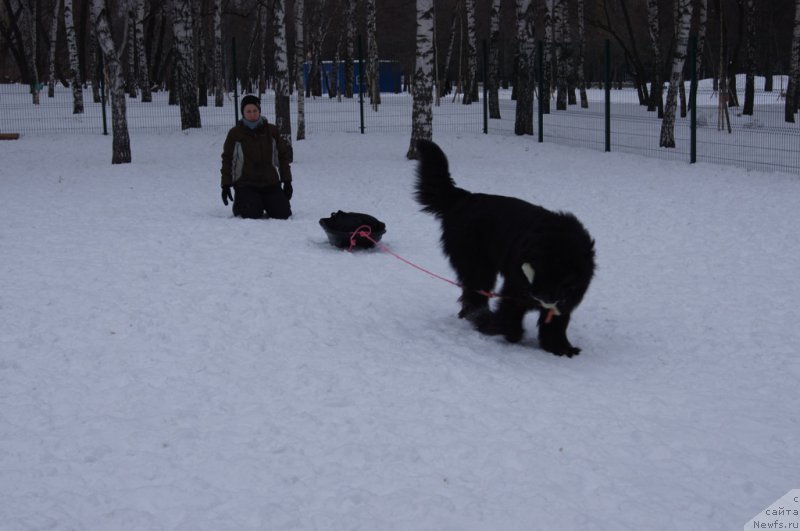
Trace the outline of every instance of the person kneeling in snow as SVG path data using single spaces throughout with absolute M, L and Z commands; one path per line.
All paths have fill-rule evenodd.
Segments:
M 260 99 L 254 95 L 247 95 L 242 98 L 241 105 L 242 119 L 228 132 L 223 148 L 221 173 L 222 201 L 227 206 L 229 199 L 233 201 L 233 215 L 245 218 L 261 218 L 265 215 L 271 218 L 286 219 L 291 216 L 290 200 L 293 194 L 291 169 L 292 149 L 279 134 L 277 126 L 269 123 L 261 114 Z M 235 199 L 231 192 L 232 186 L 235 190 Z

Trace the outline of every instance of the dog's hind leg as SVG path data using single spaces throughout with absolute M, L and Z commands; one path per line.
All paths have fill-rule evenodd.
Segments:
M 473 321 L 477 318 L 477 316 L 485 312 L 489 312 L 488 305 L 488 297 L 474 290 L 465 287 L 459 300 L 461 303 L 461 309 L 459 312 L 458 317 Z
M 496 274 L 489 266 L 482 266 L 478 261 L 471 261 L 469 269 L 455 267 L 462 289 L 462 294 L 459 300 L 462 306 L 458 316 L 473 321 L 477 315 L 488 311 L 488 297 L 486 293 L 490 292 L 494 286 Z
M 502 298 L 495 312 L 486 312 L 479 315 L 475 322 L 478 330 L 483 333 L 489 335 L 503 335 L 507 341 L 514 343 L 519 342 L 523 336 L 524 330 L 522 324 L 527 308 L 520 305 L 512 299 L 508 298 Z

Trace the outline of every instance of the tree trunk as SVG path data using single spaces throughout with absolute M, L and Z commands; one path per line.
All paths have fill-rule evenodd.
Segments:
M 343 36 L 342 32 L 339 32 L 339 37 L 334 52 L 334 57 L 330 68 L 327 73 L 327 87 L 329 98 L 337 97 L 337 101 L 342 101 L 339 92 L 339 66 L 341 62 L 341 56 L 340 51 L 343 44 Z
M 517 77 L 517 92 L 515 122 L 515 135 L 533 135 L 533 123 L 534 65 L 535 45 L 534 6 L 532 0 L 517 0 L 517 7 L 518 72 Z M 546 92 L 542 97 L 547 98 Z
M 203 22 L 203 15 L 196 18 L 196 36 L 198 45 L 197 56 L 198 80 L 197 92 L 198 96 L 198 107 L 207 107 L 209 91 L 208 83 L 209 79 L 208 70 L 208 58 L 207 47 L 208 45 L 207 24 Z M 204 14 L 209 12 L 208 0 L 202 0 L 200 7 L 200 13 Z
M 500 19 L 500 14 L 501 0 L 492 0 L 490 15 L 490 47 L 487 82 L 489 118 L 496 119 L 500 119 L 501 117 L 499 106 L 499 81 L 498 77 L 499 69 Z
M 554 64 L 555 50 L 553 22 L 554 4 L 554 0 L 544 0 L 544 15 L 543 19 L 544 31 L 544 41 L 543 60 L 544 64 L 543 73 L 543 81 L 542 112 L 546 114 L 550 114 L 550 107 L 552 91 L 554 87 Z M 525 0 L 517 0 L 517 36 L 519 41 L 521 33 L 520 26 L 520 2 L 526 6 L 530 3 Z M 533 75 L 533 62 L 527 68 L 531 69 L 530 74 L 519 70 L 523 58 L 519 57 L 517 63 L 517 70 L 518 84 L 521 76 Z M 528 83 L 533 83 L 532 79 L 522 82 L 527 89 Z M 518 54 L 521 53 L 522 47 L 521 42 L 518 46 Z M 524 17 L 525 11 L 522 11 Z M 518 95 L 520 91 L 516 91 Z
M 271 85 L 271 75 L 275 72 L 268 72 L 269 68 L 273 61 L 275 52 L 272 45 L 274 44 L 270 39 L 269 31 L 273 29 L 274 21 L 270 21 L 270 16 L 269 7 L 260 10 L 262 14 L 259 20 L 259 24 L 261 37 L 261 51 L 257 65 L 257 71 L 256 78 L 258 81 L 257 86 L 259 95 L 265 92 L 267 87 Z M 274 1 L 271 1 L 267 6 L 274 5 Z
M 745 18 L 746 36 L 746 63 L 745 97 L 742 115 L 753 115 L 755 91 L 756 53 L 756 17 L 755 0 L 746 0 Z
M 580 94 L 581 108 L 588 108 L 588 98 L 586 88 L 585 75 L 584 71 L 585 67 L 585 17 L 584 0 L 577 0 L 577 12 L 578 48 L 577 56 L 578 62 L 576 69 L 577 83 Z
M 245 72 L 244 90 L 248 93 L 256 93 L 258 90 L 258 66 L 256 63 L 259 59 L 259 53 L 255 52 L 258 48 L 256 43 L 261 35 L 264 22 L 262 19 L 264 8 L 259 4 L 256 17 L 255 28 L 252 34 L 248 48 Z
M 167 18 L 166 9 L 162 3 L 159 9 L 159 15 L 157 18 L 159 21 L 159 26 L 158 37 L 153 45 L 155 48 L 151 55 L 152 59 L 150 66 L 151 79 L 153 80 L 153 84 L 163 88 L 168 80 L 163 76 L 164 68 L 164 63 L 167 62 L 163 59 L 164 51 L 164 42 L 166 37 L 167 23 Z M 151 3 L 151 16 L 156 19 L 152 4 Z
M 433 72 L 434 50 L 433 43 L 434 9 L 433 0 L 416 0 L 416 61 L 414 74 L 413 89 L 412 132 L 409 149 L 406 155 L 408 159 L 417 159 L 416 142 L 421 139 L 432 140 L 432 132 Z
M 4 38 L 9 50 L 12 54 L 23 81 L 29 82 L 30 76 L 29 67 L 22 27 L 25 25 L 22 23 L 21 6 L 16 11 L 9 0 L 3 0 L 8 14 L 8 26 L 5 25 L 0 17 L 0 35 Z
M 89 33 L 89 48 L 88 52 L 89 56 L 89 74 L 87 78 L 91 80 L 93 103 L 100 103 L 102 99 L 99 91 L 100 83 L 99 77 L 103 75 L 98 66 L 101 61 L 100 55 L 103 53 L 98 50 L 99 46 L 98 43 L 96 25 L 94 21 L 94 16 L 90 16 L 91 19 Z M 91 4 L 95 0 L 89 0 Z
M 131 163 L 131 156 L 130 139 L 127 125 L 125 89 L 121 63 L 113 40 L 108 16 L 103 0 L 91 0 L 92 16 L 98 43 L 102 50 L 107 74 L 110 85 L 112 116 L 112 164 Z
M 28 64 L 28 69 L 30 76 L 29 82 L 32 98 L 32 102 L 35 106 L 40 104 L 40 81 L 36 58 L 37 43 L 36 20 L 36 2 L 22 2 L 22 12 L 20 16 L 23 22 L 21 25 L 24 45 L 23 46 Z
M 224 96 L 225 88 L 223 72 L 223 45 L 221 15 L 221 0 L 213 0 L 213 30 L 214 48 L 213 53 L 214 63 L 213 68 L 215 99 L 215 107 L 224 107 Z
M 367 63 L 366 72 L 372 109 L 376 112 L 381 102 L 380 87 L 379 60 L 379 54 L 377 44 L 376 5 L 376 0 L 366 0 L 367 36 Z
M 354 94 L 353 84 L 354 78 L 354 53 L 355 31 L 355 16 L 356 0 L 345 0 L 345 41 L 344 45 L 345 49 L 344 66 L 344 97 L 349 98 L 353 98 Z
M 791 58 L 790 77 L 785 100 L 785 122 L 794 123 L 796 110 L 798 106 L 798 99 L 800 83 L 800 0 L 795 0 L 795 11 L 791 49 Z
M 134 27 L 136 54 L 138 58 L 138 82 L 141 92 L 141 102 L 152 102 L 152 96 L 147 55 L 144 43 L 144 25 L 145 11 L 144 0 L 136 0 L 136 11 Z
M 561 18 L 562 24 L 563 58 L 567 101 L 568 105 L 576 105 L 575 86 L 575 53 L 573 47 L 573 43 L 570 20 L 569 3 L 567 0 L 562 0 L 562 14 Z
M 555 0 L 553 7 L 552 23 L 553 25 L 553 34 L 556 42 L 555 47 L 555 69 L 556 91 L 556 110 L 567 110 L 567 76 L 566 59 L 567 51 L 565 45 L 566 38 L 565 33 L 565 0 Z
M 55 80 L 56 76 L 55 72 L 56 54 L 56 49 L 59 17 L 58 17 L 61 1 L 57 0 L 53 8 L 49 45 L 48 68 L 49 66 L 48 85 L 48 97 L 53 98 L 55 90 Z
M 452 20 L 448 43 L 448 47 L 443 66 L 442 74 L 439 80 L 437 80 L 437 89 L 440 96 L 444 96 L 450 92 L 451 78 L 448 74 L 453 55 L 453 51 L 455 47 L 455 38 L 460 2 L 459 0 L 455 5 Z
M 322 47 L 325 36 L 325 30 L 323 20 L 324 15 L 323 11 L 324 7 L 324 3 L 312 3 L 312 9 L 310 13 L 308 26 L 309 31 L 311 63 L 309 71 L 306 93 L 306 96 L 314 96 L 318 97 L 322 95 L 322 58 L 321 60 Z
M 193 23 L 192 0 L 173 0 L 173 29 L 175 57 L 178 86 L 178 99 L 180 104 L 181 124 L 181 129 L 201 128 L 201 121 L 197 99 L 197 87 L 194 63 Z
M 708 16 L 707 11 L 707 0 L 697 0 L 698 18 L 697 48 L 696 53 L 696 71 L 698 79 L 702 78 L 702 60 L 705 48 L 705 44 L 707 28 L 707 20 Z
M 137 98 L 136 65 L 136 35 L 135 12 L 131 9 L 127 11 L 126 28 L 127 42 L 125 46 L 127 54 L 127 72 L 125 77 L 126 85 L 126 91 L 130 98 Z
M 648 25 L 653 55 L 653 68 L 651 90 L 647 110 L 651 112 L 658 110 L 658 118 L 663 118 L 663 84 L 661 78 L 661 73 L 663 70 L 663 61 L 661 51 L 661 35 L 658 8 L 659 0 L 647 0 L 648 18 Z
M 296 137 L 297 141 L 305 139 L 305 123 L 304 108 L 305 86 L 304 61 L 305 57 L 304 34 L 304 21 L 305 11 L 304 0 L 294 0 L 294 4 L 295 14 L 294 18 L 295 24 L 295 66 L 297 105 L 297 133 Z
M 274 88 L 275 92 L 275 111 L 276 123 L 279 133 L 290 148 L 292 143 L 289 86 L 290 82 L 286 36 L 286 21 L 284 0 L 274 0 L 273 9 L 274 60 L 275 78 Z M 290 163 L 292 158 L 290 155 Z
M 672 65 L 672 70 L 665 108 L 665 114 L 662 123 L 660 138 L 660 147 L 675 148 L 674 132 L 677 107 L 677 98 L 678 86 L 681 81 L 683 67 L 685 62 L 692 12 L 692 0 L 676 0 L 678 10 L 680 14 L 679 23 L 675 33 L 676 41 Z
M 70 68 L 70 76 L 73 99 L 73 114 L 82 114 L 84 111 L 83 94 L 83 90 L 81 78 L 77 44 L 76 40 L 73 13 L 73 4 L 72 0 L 64 0 L 64 11 L 65 29 Z
M 478 91 L 477 76 L 477 43 L 475 24 L 475 0 L 465 0 L 466 30 L 466 45 L 465 49 L 466 61 L 466 77 L 464 85 L 464 96 L 461 102 L 466 105 L 478 100 L 477 95 Z

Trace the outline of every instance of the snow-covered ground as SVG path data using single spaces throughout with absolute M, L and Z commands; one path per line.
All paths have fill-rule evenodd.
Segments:
M 533 315 L 526 322 L 529 332 L 519 345 L 480 335 L 456 317 L 458 290 L 378 250 L 350 253 L 331 247 L 317 221 L 338 209 L 371 213 L 388 225 L 382 242 L 407 259 L 451 279 L 453 274 L 438 247 L 439 224 L 412 201 L 414 163 L 405 159 L 409 136 L 330 133 L 296 143 L 294 216 L 288 221 L 235 219 L 219 199 L 219 159 L 224 130 L 133 137 L 131 164 L 112 166 L 110 136 L 29 136 L 0 144 L 0 524 L 4 531 L 39 530 L 454 530 L 738 530 L 762 509 L 800 484 L 799 360 L 800 180 L 795 176 L 538 144 L 531 138 L 471 134 L 438 136 L 458 184 L 472 190 L 512 195 L 577 214 L 597 240 L 598 273 L 570 328 L 572 341 L 584 350 L 576 359 L 557 358 L 538 349 Z

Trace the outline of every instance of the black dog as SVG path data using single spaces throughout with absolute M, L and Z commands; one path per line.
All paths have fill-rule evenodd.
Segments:
M 441 244 L 462 286 L 460 318 L 467 318 L 483 333 L 493 335 L 502 334 L 510 342 L 518 342 L 523 334 L 523 317 L 529 310 L 539 310 L 538 337 L 541 348 L 556 355 L 576 356 L 581 350 L 571 345 L 566 333 L 572 312 L 582 300 L 593 276 L 595 267 L 594 241 L 581 223 L 570 213 L 553 212 L 516 198 L 468 192 L 456 186 L 450 175 L 446 156 L 436 144 L 421 139 L 417 144 L 418 160 L 416 190 L 416 198 L 424 210 L 440 218 L 442 226 Z M 494 287 L 498 273 L 505 277 L 496 311 L 489 310 L 487 293 Z

